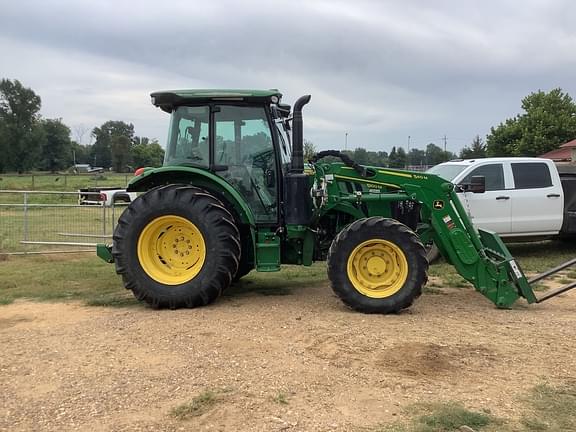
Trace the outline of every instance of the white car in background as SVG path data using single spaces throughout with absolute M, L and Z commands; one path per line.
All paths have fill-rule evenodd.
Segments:
M 136 192 L 127 192 L 125 188 L 111 187 L 100 188 L 94 187 L 92 188 L 83 188 L 78 191 L 79 205 L 96 205 L 109 207 L 122 203 L 128 204 L 138 197 Z

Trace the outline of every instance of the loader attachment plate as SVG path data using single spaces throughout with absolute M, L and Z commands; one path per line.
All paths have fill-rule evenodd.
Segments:
M 525 275 L 500 237 L 495 233 L 491 231 L 480 229 L 478 229 L 479 236 L 482 243 L 486 249 L 485 252 L 495 258 L 500 258 L 501 262 L 499 263 L 505 265 L 510 276 L 519 291 L 518 294 L 525 298 L 528 303 L 534 303 L 538 301 Z

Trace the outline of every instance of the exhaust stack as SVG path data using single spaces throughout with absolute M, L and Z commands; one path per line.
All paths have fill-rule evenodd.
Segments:
M 292 145 L 292 156 L 290 169 L 284 179 L 284 214 L 286 224 L 306 226 L 310 223 L 313 214 L 310 196 L 311 179 L 304 172 L 303 137 L 303 130 L 302 109 L 311 99 L 311 95 L 306 95 L 299 98 L 294 104 L 292 128 L 293 132 Z
M 303 137 L 303 123 L 302 110 L 305 105 L 309 103 L 311 99 L 311 95 L 303 95 L 294 103 L 292 129 L 293 129 L 292 148 L 292 156 L 290 172 L 293 173 L 303 173 L 304 171 Z

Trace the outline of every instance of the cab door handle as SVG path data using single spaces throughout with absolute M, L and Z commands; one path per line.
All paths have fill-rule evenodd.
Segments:
M 559 198 L 560 196 L 560 194 L 548 194 L 547 197 L 550 198 Z
M 499 196 L 495 198 L 497 199 L 495 200 L 507 200 L 511 198 L 508 196 Z

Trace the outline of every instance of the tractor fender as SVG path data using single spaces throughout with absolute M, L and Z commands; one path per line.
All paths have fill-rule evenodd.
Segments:
M 159 186 L 170 184 L 189 184 L 206 190 L 221 200 L 228 208 L 235 217 L 237 223 L 246 226 L 246 230 L 238 228 L 246 233 L 249 229 L 252 252 L 248 255 L 255 256 L 256 234 L 256 226 L 255 219 L 251 210 L 242 196 L 230 184 L 220 177 L 208 171 L 198 168 L 182 166 L 167 166 L 153 169 L 147 168 L 139 175 L 133 178 L 129 183 L 126 190 L 129 192 L 144 192 Z
M 240 220 L 238 221 L 255 227 L 255 220 L 251 210 L 243 198 L 230 184 L 220 177 L 208 171 L 199 168 L 180 166 L 170 166 L 146 170 L 140 175 L 130 181 L 126 190 L 129 192 L 142 192 L 161 185 L 181 183 L 190 184 L 204 189 L 223 199 L 232 206 Z

